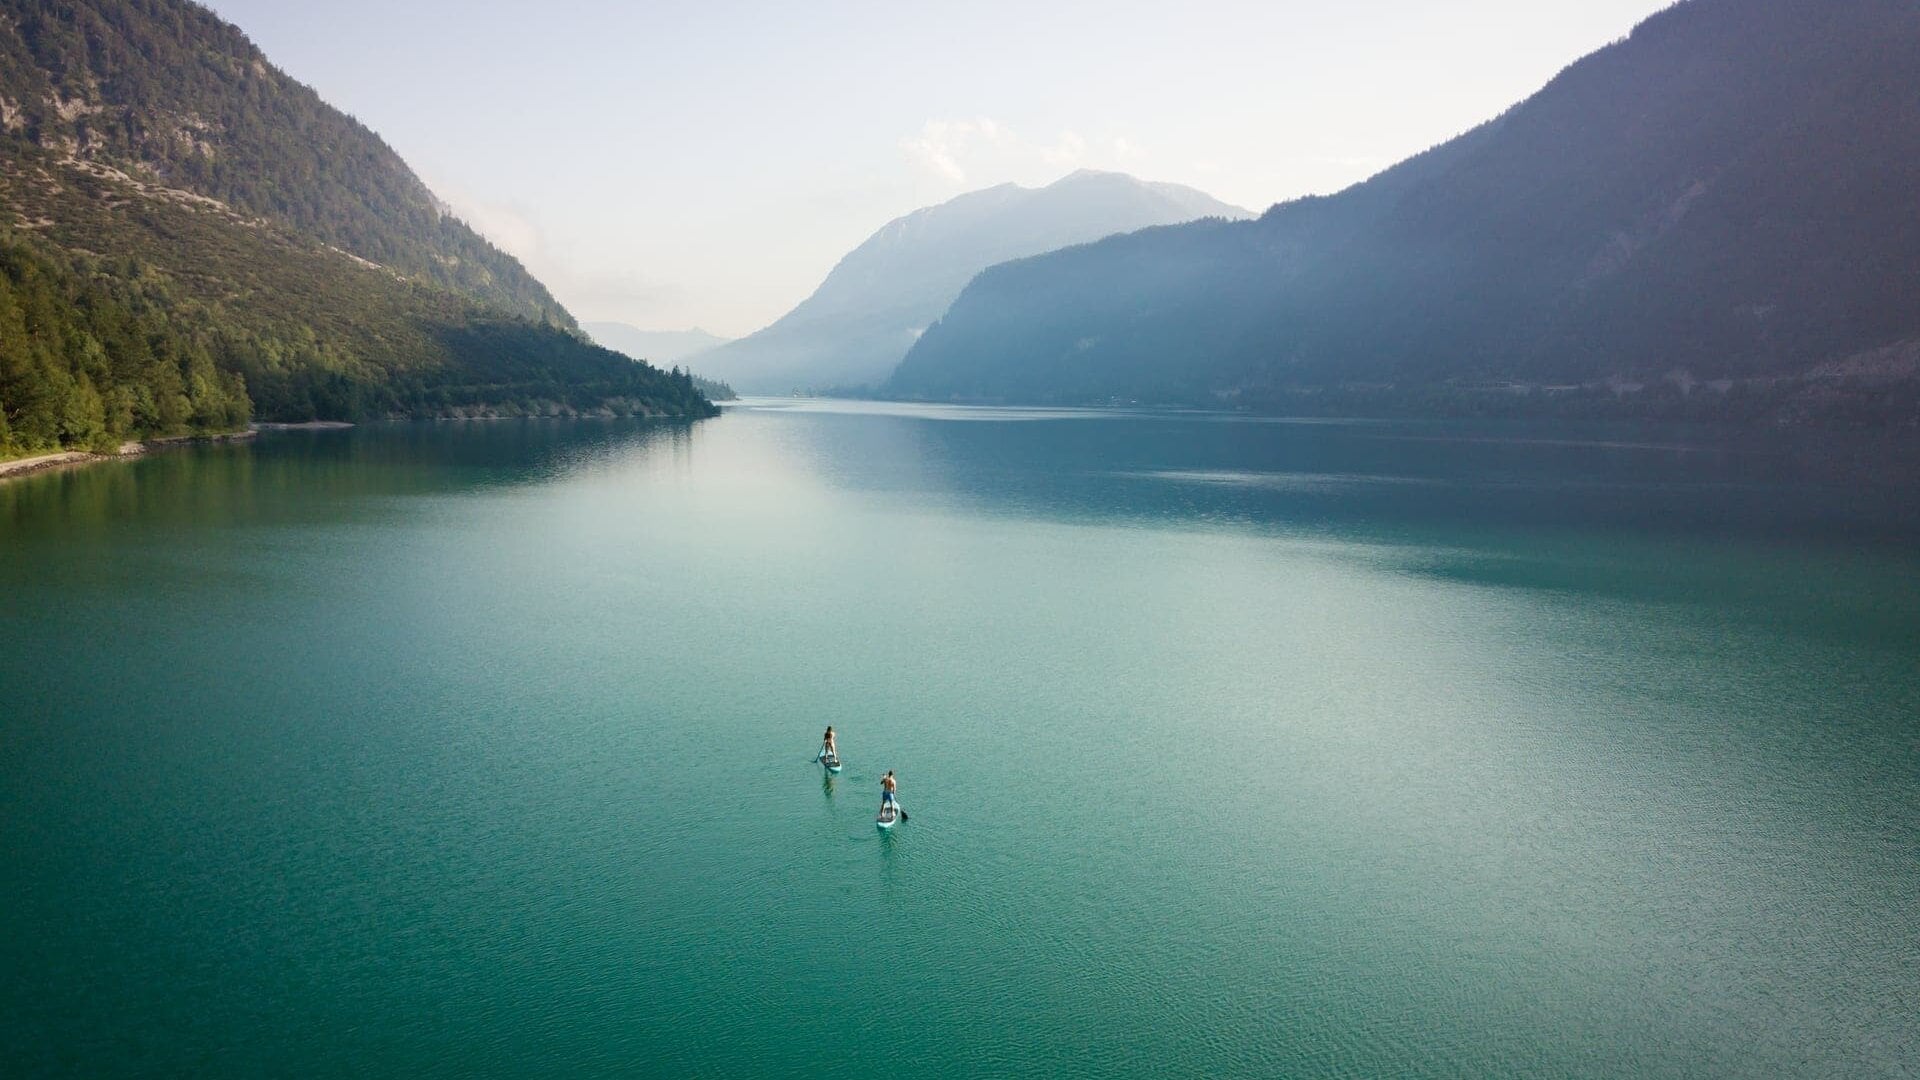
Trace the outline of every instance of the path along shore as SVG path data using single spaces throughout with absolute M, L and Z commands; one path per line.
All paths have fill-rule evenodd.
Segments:
M 116 451 L 108 453 L 79 451 L 60 452 L 10 460 L 0 461 L 0 480 L 11 479 L 50 469 L 101 461 L 119 460 L 174 446 L 197 442 L 226 442 L 250 439 L 263 430 L 349 427 L 353 425 L 336 422 L 317 422 L 305 424 L 255 424 L 244 430 L 210 435 L 192 435 L 123 443 Z

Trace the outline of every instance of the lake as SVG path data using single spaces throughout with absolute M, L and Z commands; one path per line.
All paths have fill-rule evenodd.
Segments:
M 286 432 L 0 484 L 0 1046 L 18 1074 L 1252 1077 L 1909 1077 L 1920 1064 L 1920 461 L 1913 438 L 1556 425 L 1267 421 L 1231 416 L 750 400 L 698 425 L 619 421 L 447 423 Z M 910 821 L 877 831 L 878 778 L 892 768 Z M 831 777 L 811 760 L 827 723 L 838 730 L 847 770 Z

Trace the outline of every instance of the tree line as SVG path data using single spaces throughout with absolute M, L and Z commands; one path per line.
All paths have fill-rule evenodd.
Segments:
M 132 265 L 113 273 L 58 254 L 37 250 L 0 231 L 0 458 L 71 449 L 110 451 L 126 440 L 229 431 L 247 426 L 253 409 L 243 377 L 215 362 L 224 344 L 206 320 L 168 317 L 172 304 L 163 283 Z

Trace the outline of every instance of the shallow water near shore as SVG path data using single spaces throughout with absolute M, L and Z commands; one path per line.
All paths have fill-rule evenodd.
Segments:
M 0 933 L 0 1047 L 24 1074 L 872 1076 L 1907 1076 L 1920 1058 L 1920 488 L 1912 440 L 1555 425 L 1284 422 L 1206 415 L 748 401 L 698 425 L 532 421 L 281 432 L 0 484 Z M 910 821 L 877 831 L 878 779 L 896 769 Z M 848 764 L 836 778 L 809 761 L 831 722 Z

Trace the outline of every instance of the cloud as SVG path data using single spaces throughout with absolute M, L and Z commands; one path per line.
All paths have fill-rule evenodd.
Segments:
M 1064 131 L 1054 146 L 1041 148 L 1039 152 L 1041 159 L 1051 165 L 1063 167 L 1077 167 L 1084 161 L 1087 151 L 1087 142 L 1083 137 L 1072 131 Z
M 1346 168 L 1380 169 L 1393 162 L 1391 158 L 1374 155 L 1313 155 L 1301 159 L 1310 164 L 1336 166 Z
M 991 143 L 1001 141 L 1006 131 L 989 117 L 978 117 L 967 120 L 928 120 L 918 135 L 900 140 L 900 147 L 914 163 L 931 172 L 956 184 L 966 183 L 967 175 L 959 160 L 969 144 L 977 141 Z
M 429 188 L 442 201 L 453 216 L 465 223 L 502 250 L 525 262 L 536 259 L 546 246 L 540 228 L 525 214 L 513 206 L 484 199 L 460 187 L 442 182 L 430 181 Z
M 482 198 L 457 185 L 435 180 L 428 185 L 453 217 L 460 219 L 500 249 L 515 257 L 576 316 L 617 318 L 648 324 L 685 299 L 681 287 L 661 281 L 621 259 L 610 263 L 603 255 L 583 249 L 579 241 L 551 235 L 518 207 Z
M 1117 167 L 1144 156 L 1143 150 L 1128 138 L 1117 135 L 1091 139 L 1074 130 L 1064 130 L 1051 142 L 1032 140 L 986 116 L 964 119 L 932 119 L 925 122 L 918 133 L 900 139 L 898 145 L 910 166 L 953 187 L 982 179 L 1028 182 L 1050 179 L 1064 171 L 1085 167 Z

